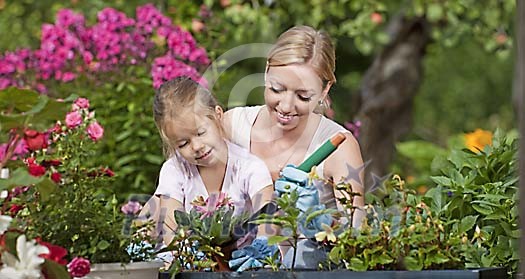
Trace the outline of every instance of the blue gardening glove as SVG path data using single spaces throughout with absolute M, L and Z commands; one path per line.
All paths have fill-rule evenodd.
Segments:
M 289 193 L 297 189 L 299 196 L 296 205 L 302 212 L 306 212 L 310 207 L 316 206 L 320 204 L 319 199 L 319 194 L 317 188 L 313 185 L 308 183 L 308 173 L 298 169 L 293 165 L 288 165 L 282 170 L 280 178 L 276 180 L 275 185 L 275 189 L 280 197 L 284 193 Z
M 305 237 L 310 238 L 314 238 L 317 233 L 325 230 L 322 225 L 324 224 L 328 226 L 331 226 L 333 219 L 331 215 L 327 213 L 314 217 L 310 222 L 306 223 L 306 219 L 309 214 L 315 211 L 325 209 L 325 205 L 317 205 L 317 206 L 310 208 L 310 210 L 300 215 L 298 220 L 299 230 Z
M 232 252 L 232 258 L 229 262 L 229 267 L 237 272 L 241 272 L 250 269 L 263 267 L 262 260 L 272 256 L 279 251 L 277 245 L 268 246 L 268 240 L 266 236 L 262 236 L 255 239 L 251 244 L 240 249 Z

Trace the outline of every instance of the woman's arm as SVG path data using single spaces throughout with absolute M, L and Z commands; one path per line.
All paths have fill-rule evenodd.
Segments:
M 344 179 L 352 185 L 353 191 L 362 194 L 354 198 L 353 206 L 360 207 L 364 206 L 364 169 L 365 169 L 359 145 L 356 139 L 349 133 L 345 133 L 346 139 L 330 157 L 325 161 L 324 176 L 331 179 L 336 184 Z M 353 221 L 353 227 L 359 226 L 364 215 L 363 210 L 356 210 Z M 338 207 L 341 211 L 343 207 L 337 199 L 343 197 L 344 194 L 334 189 Z
M 252 204 L 253 210 L 252 214 L 260 210 L 265 205 L 269 203 L 273 200 L 274 193 L 274 189 L 273 185 L 268 185 L 257 192 L 252 198 Z M 258 226 L 258 231 L 257 236 L 268 236 L 276 234 L 276 227 L 269 224 L 262 224 Z
M 232 137 L 232 125 L 231 127 L 232 121 L 232 117 L 233 113 L 232 110 L 227 110 L 229 111 L 224 112 L 222 119 L 222 125 L 224 129 L 225 133 L 225 138 L 227 139 L 231 139 Z

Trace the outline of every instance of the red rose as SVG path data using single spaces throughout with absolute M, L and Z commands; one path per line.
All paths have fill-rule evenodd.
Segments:
M 46 242 L 42 241 L 39 239 L 37 239 L 37 242 L 41 245 L 45 246 L 49 249 L 49 253 L 47 254 L 42 254 L 38 256 L 42 257 L 42 258 L 51 260 L 61 265 L 65 265 L 67 264 L 67 260 L 63 258 L 67 255 L 67 250 L 63 247 Z
M 72 277 L 82 277 L 86 275 L 90 272 L 90 264 L 89 260 L 80 257 L 76 257 L 68 264 L 67 265 L 68 271 Z
M 32 164 L 28 166 L 29 170 L 29 173 L 34 176 L 38 177 L 44 175 L 46 171 L 45 167 L 42 166 L 37 164 Z
M 61 179 L 61 174 L 57 172 L 55 172 L 51 174 L 51 180 L 52 180 L 56 183 L 60 183 Z
M 110 169 L 109 168 L 105 168 L 104 170 L 104 174 L 109 177 L 113 177 L 114 176 L 114 172 Z
M 12 216 L 15 216 L 18 212 L 24 208 L 24 206 L 22 205 L 12 204 L 9 210 L 9 211 Z
M 24 133 L 24 139 L 29 149 L 33 151 L 42 149 L 47 147 L 47 135 L 43 133 L 39 133 L 38 131 L 27 129 Z

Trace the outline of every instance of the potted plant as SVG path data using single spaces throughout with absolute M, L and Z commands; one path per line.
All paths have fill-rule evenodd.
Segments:
M 174 237 L 170 244 L 159 252 L 167 252 L 172 254 L 173 259 L 169 267 L 163 276 L 173 277 L 178 273 L 192 271 L 230 271 L 227 261 L 231 256 L 232 249 L 236 247 L 238 240 L 247 235 L 253 230 L 248 226 L 248 215 L 245 213 L 238 215 L 234 215 L 234 206 L 225 193 L 217 194 L 213 193 L 206 200 L 201 196 L 195 199 L 192 203 L 193 207 L 190 212 L 176 211 L 174 213 L 175 219 L 178 225 L 174 232 Z
M 60 261 L 64 258 L 71 260 L 66 266 L 72 277 L 81 277 L 91 272 L 96 273 L 100 270 L 106 272 L 109 266 L 101 266 L 100 263 L 115 263 L 118 274 L 134 269 L 137 264 L 129 265 L 130 262 L 149 260 L 154 248 L 140 243 L 147 240 L 147 224 L 142 227 L 132 226 L 130 221 L 138 211 L 133 209 L 129 204 L 123 208 L 126 214 L 121 213 L 118 202 L 109 187 L 113 178 L 113 171 L 103 167 L 84 166 L 87 157 L 92 156 L 94 145 L 103 137 L 103 129 L 96 120 L 87 99 L 73 97 L 67 100 L 57 102 L 35 92 L 9 89 L 0 96 L 9 100 L 10 94 L 15 94 L 17 99 L 24 95 L 26 103 L 16 103 L 4 102 L 3 112 L 12 112 L 3 114 L 14 118 L 18 115 L 24 116 L 36 110 L 57 112 L 47 108 L 47 103 L 51 103 L 58 107 L 62 106 L 72 109 L 64 116 L 54 119 L 64 119 L 57 122 L 54 127 L 43 132 L 32 130 L 33 126 L 30 121 L 19 122 L 20 127 L 10 127 L 11 139 L 21 139 L 15 142 L 9 141 L 8 146 L 25 144 L 29 146 L 26 154 L 14 161 L 10 161 L 11 153 L 2 158 L 14 166 L 13 174 L 9 179 L 1 181 L 0 186 L 9 191 L 2 203 L 3 212 L 11 214 L 14 219 L 12 227 L 20 229 L 31 238 L 37 237 L 42 240 L 65 248 L 68 255 L 63 254 Z M 151 278 L 155 278 L 162 263 L 154 262 Z M 123 224 L 130 225 L 123 231 Z M 22 132 L 24 136 L 15 136 Z M 95 264 L 90 269 L 90 262 Z M 38 106 L 40 101 L 45 105 Z M 74 100 L 73 104 L 68 103 Z

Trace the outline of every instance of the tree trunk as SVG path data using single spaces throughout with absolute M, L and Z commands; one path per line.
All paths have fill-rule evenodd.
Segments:
M 361 121 L 362 127 L 359 139 L 363 154 L 363 159 L 367 164 L 365 185 L 368 190 L 377 187 L 378 179 L 386 174 L 394 153 L 394 143 L 409 132 L 411 126 L 413 101 L 422 81 L 423 73 L 422 63 L 426 48 L 430 41 L 430 28 L 428 22 L 423 18 L 407 18 L 400 16 L 392 20 L 389 26 L 391 41 L 374 60 L 373 64 L 364 75 L 360 90 L 359 99 L 360 108 L 355 118 Z

